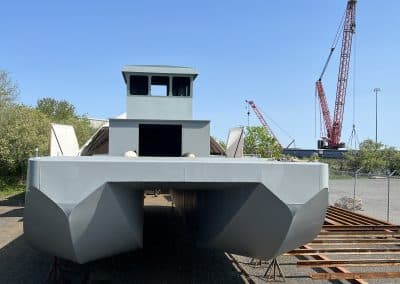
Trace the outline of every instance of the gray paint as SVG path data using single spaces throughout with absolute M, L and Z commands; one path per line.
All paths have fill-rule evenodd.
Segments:
M 193 82 L 197 75 L 197 71 L 192 68 L 187 67 L 147 65 L 128 65 L 123 68 L 122 72 L 126 85 L 126 111 L 128 119 L 145 119 L 180 120 L 192 120 L 192 114 Z M 169 93 L 165 96 L 151 96 L 151 76 L 162 76 L 169 77 Z M 148 76 L 148 95 L 136 95 L 130 94 L 130 82 L 129 77 L 135 75 Z M 172 78 L 177 76 L 180 77 L 186 77 L 190 79 L 190 94 L 186 97 L 172 96 L 173 82 Z
M 312 240 L 321 228 L 328 202 L 328 166 L 320 163 L 288 162 L 272 161 L 265 159 L 210 157 L 210 122 L 191 120 L 192 97 L 171 97 L 128 96 L 127 103 L 128 116 L 138 119 L 111 119 L 109 129 L 109 156 L 43 157 L 29 159 L 24 224 L 24 235 L 28 242 L 40 251 L 81 263 L 143 247 L 143 192 L 148 189 L 159 189 L 171 192 L 178 211 L 199 230 L 195 232 L 200 245 L 260 258 L 271 258 Z M 139 124 L 170 124 L 182 126 L 182 153 L 193 153 L 196 157 L 123 157 L 126 151 L 139 151 Z M 193 80 L 197 74 L 194 69 L 169 66 L 128 66 L 123 69 L 124 79 L 133 74 L 143 74 L 150 76 L 157 74 L 188 76 Z
M 311 199 L 314 203 L 310 206 L 308 202 L 304 204 L 286 204 L 261 183 L 240 184 L 236 183 L 230 184 L 226 183 L 223 187 L 219 184 L 214 185 L 214 190 L 198 190 L 194 191 L 182 190 L 174 190 L 174 198 L 182 213 L 191 216 L 196 216 L 188 222 L 196 223 L 199 228 L 198 236 L 200 245 L 249 256 L 265 259 L 270 259 L 311 241 L 318 233 L 324 221 L 323 217 L 327 203 L 328 189 L 323 189 Z M 298 207 L 298 211 L 292 211 L 292 207 Z
M 198 73 L 195 69 L 188 67 L 179 66 L 157 65 L 127 65 L 122 68 L 122 72 L 125 82 L 129 81 L 127 77 L 131 74 L 151 74 L 170 75 L 189 76 L 195 78 L 197 77 Z
M 142 119 L 177 120 L 192 120 L 192 97 L 158 96 L 149 96 L 127 95 L 126 100 L 126 111 L 128 119 Z
M 135 151 L 139 154 L 139 124 L 157 124 L 182 125 L 182 154 L 187 153 L 192 153 L 199 157 L 204 157 L 209 156 L 210 150 L 210 130 L 209 121 L 200 121 L 190 120 L 186 121 L 182 120 L 143 120 L 121 119 L 110 119 L 109 140 L 109 154 L 113 156 L 123 156 L 126 151 Z
M 204 246 L 261 258 L 271 258 L 312 240 L 318 233 L 323 223 L 328 199 L 328 174 L 327 165 L 318 163 L 285 163 L 261 159 L 231 158 L 162 158 L 144 157 L 132 158 L 105 156 L 89 157 L 55 157 L 33 158 L 29 163 L 28 189 L 26 199 L 24 230 L 27 240 L 37 249 L 81 263 L 141 247 L 143 230 L 143 191 L 149 188 L 173 189 L 173 196 L 178 210 L 185 215 L 197 216 L 199 243 Z

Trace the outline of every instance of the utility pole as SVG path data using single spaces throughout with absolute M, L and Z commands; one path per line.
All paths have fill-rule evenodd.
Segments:
M 378 93 L 382 90 L 379 88 L 374 88 L 373 90 L 375 93 L 376 98 L 376 102 L 375 106 L 376 110 L 375 133 L 375 142 L 377 145 L 378 141 L 378 137 L 377 139 L 378 133 L 377 135 L 378 131 L 378 101 L 377 97 L 378 99 Z

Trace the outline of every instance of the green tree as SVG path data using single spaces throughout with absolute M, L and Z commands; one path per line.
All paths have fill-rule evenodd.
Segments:
M 37 101 L 37 104 L 36 109 L 45 114 L 53 120 L 57 122 L 63 121 L 72 118 L 76 118 L 77 116 L 75 112 L 75 107 L 71 104 L 68 102 L 64 100 L 57 100 L 53 98 L 42 98 Z
M 249 155 L 252 154 L 258 155 L 263 158 L 270 157 L 278 158 L 282 156 L 281 148 L 279 144 L 274 137 L 273 137 L 266 131 L 264 127 L 260 126 L 255 126 L 251 127 L 246 127 L 244 147 L 244 153 Z
M 36 155 L 36 148 L 38 155 L 48 155 L 49 144 L 50 136 L 49 138 L 50 121 L 45 115 L 32 108 L 20 105 L 11 105 L 2 109 L 2 119 L 0 122 L 0 176 L 21 176 L 25 175 L 28 158 Z
M 387 169 L 395 168 L 398 161 L 398 152 L 392 147 L 386 147 L 381 143 L 375 143 L 372 139 L 368 139 L 360 143 L 359 151 L 352 151 L 345 155 L 345 158 L 348 164 L 348 167 L 354 170 L 361 168 L 363 172 L 376 173 L 385 173 Z
M 383 150 L 383 156 L 386 163 L 386 167 L 390 172 L 397 171 L 397 174 L 400 174 L 400 151 L 396 150 L 394 147 L 388 147 Z
M 4 107 L 6 105 L 14 102 L 17 98 L 19 94 L 19 90 L 17 85 L 15 82 L 14 83 L 10 77 L 8 72 L 1 70 L 0 71 L 0 108 Z
M 373 173 L 374 172 L 384 172 L 387 165 L 383 155 L 383 143 L 376 143 L 369 139 L 362 142 L 359 147 L 360 166 L 364 171 Z
M 64 100 L 58 100 L 51 98 L 43 98 L 37 101 L 36 109 L 47 116 L 51 121 L 53 123 L 65 124 L 72 125 L 75 130 L 80 147 L 88 140 L 95 130 L 90 125 L 89 119 L 85 116 L 80 116 L 76 114 L 75 107 L 70 103 Z

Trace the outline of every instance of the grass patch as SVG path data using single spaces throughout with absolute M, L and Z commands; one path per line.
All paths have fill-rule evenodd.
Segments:
M 25 191 L 25 179 L 9 178 L 0 177 L 0 200 L 2 200 L 14 195 L 19 194 Z
M 347 179 L 351 179 L 354 177 L 349 174 L 333 174 L 335 173 L 331 174 L 330 172 L 329 178 L 335 180 Z

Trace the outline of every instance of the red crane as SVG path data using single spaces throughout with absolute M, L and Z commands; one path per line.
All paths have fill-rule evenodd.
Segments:
M 249 100 L 244 101 L 247 103 L 248 103 L 253 110 L 259 120 L 265 129 L 266 129 L 267 133 L 271 135 L 275 140 L 281 149 L 283 148 L 279 141 L 266 121 L 254 102 L 255 101 Z
M 333 46 L 331 48 L 330 53 L 319 78 L 316 83 L 316 91 L 318 95 L 327 137 L 322 137 L 321 143 L 319 143 L 319 148 L 326 148 L 335 149 L 342 148 L 346 145 L 340 142 L 342 128 L 344 108 L 346 95 L 348 76 L 353 35 L 355 32 L 356 22 L 355 24 L 356 6 L 357 0 L 348 0 L 343 23 L 343 31 L 341 52 L 338 78 L 334 114 L 332 123 L 327 101 L 322 83 L 322 78 L 325 72 L 327 66 L 335 49 L 338 39 L 338 32 L 335 38 Z

